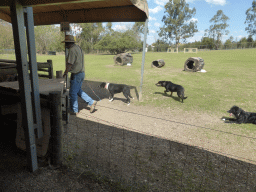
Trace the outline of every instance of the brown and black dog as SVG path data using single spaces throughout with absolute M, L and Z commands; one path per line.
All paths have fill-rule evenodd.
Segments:
M 182 103 L 183 103 L 183 99 L 185 99 L 188 97 L 184 97 L 184 91 L 185 91 L 184 87 L 183 87 L 180 85 L 175 84 L 170 81 L 158 81 L 160 82 L 156 83 L 156 86 L 163 87 L 165 87 L 166 91 L 165 89 L 164 93 L 169 92 L 171 92 L 171 96 L 170 94 L 171 97 L 173 92 L 177 92 L 178 97 L 182 99 Z

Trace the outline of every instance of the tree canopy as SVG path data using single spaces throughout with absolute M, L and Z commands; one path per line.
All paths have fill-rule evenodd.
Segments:
M 141 48 L 142 46 L 141 41 L 136 38 L 136 35 L 134 35 L 134 31 L 132 30 L 128 30 L 124 32 L 112 31 L 114 32 L 110 33 L 106 34 L 95 46 L 96 49 L 103 49 L 108 50 L 113 54 L 117 54 L 122 53 L 128 50 Z
M 14 44 L 12 28 L 11 24 L 8 23 L 2 20 L 0 20 L 0 49 L 14 49 Z
M 215 48 L 218 49 L 218 48 L 221 43 L 221 39 L 224 34 L 227 35 L 228 35 L 229 31 L 226 29 L 229 25 L 228 26 L 227 22 L 229 19 L 223 12 L 222 10 L 218 10 L 217 12 L 209 22 L 214 24 L 210 25 L 210 28 L 205 30 L 205 36 L 207 36 L 214 39 Z
M 61 43 L 64 39 L 64 34 L 60 31 L 59 27 L 57 27 L 53 25 L 46 25 L 42 26 L 37 26 L 34 28 L 35 34 L 35 40 L 37 52 L 39 52 L 46 55 L 47 51 L 63 51 L 64 49 L 64 45 L 65 44 Z
M 79 26 L 83 29 L 82 30 L 81 35 L 80 33 L 78 40 L 79 38 L 81 48 L 87 53 L 91 52 L 92 49 L 93 51 L 95 44 L 96 44 L 101 40 L 104 30 L 102 23 L 84 23 Z
M 177 47 L 181 40 L 186 41 L 186 39 L 193 36 L 195 32 L 198 32 L 196 24 L 197 22 L 196 20 L 192 20 L 192 16 L 194 16 L 196 12 L 196 8 L 190 9 L 189 6 L 185 0 L 172 0 L 174 1 L 169 1 L 165 6 L 165 14 L 163 17 L 162 21 L 164 22 L 164 26 L 160 29 L 159 36 L 165 39 L 166 40 L 175 40 L 175 43 Z
M 248 9 L 247 8 L 246 15 L 246 19 L 245 24 L 249 24 L 248 25 L 245 29 L 250 35 L 256 35 L 256 0 L 254 0 L 252 3 L 252 7 Z
M 169 44 L 162 40 L 160 40 L 158 39 L 158 40 L 151 45 L 154 46 L 154 51 L 158 52 L 162 51 L 166 52 L 164 51 L 168 51 L 166 50 L 171 46 Z

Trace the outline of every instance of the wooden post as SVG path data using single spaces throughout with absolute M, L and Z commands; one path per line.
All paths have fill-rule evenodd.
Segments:
M 59 91 L 54 91 L 49 93 L 50 107 L 50 112 L 51 132 L 50 147 L 51 159 L 51 163 L 56 166 L 57 165 L 61 165 L 63 160 L 63 135 L 62 116 L 62 110 L 61 101 L 62 93 Z
M 49 69 L 49 79 L 53 79 L 53 73 L 52 60 L 47 60 L 47 63 L 49 63 L 51 67 Z
M 24 130 L 26 142 L 27 159 L 29 171 L 33 172 L 38 169 L 36 147 L 34 129 L 34 123 L 32 106 L 31 95 L 31 83 L 29 80 L 28 66 L 27 55 L 26 39 L 24 25 L 25 27 L 24 21 L 24 17 L 23 6 L 17 1 L 19 0 L 15 0 L 11 2 L 10 8 L 12 24 L 14 41 L 18 75 L 21 101 L 22 115 L 22 122 Z M 37 112 L 40 113 L 40 111 Z
M 27 37 L 27 43 L 29 59 L 29 64 L 28 62 L 30 71 L 31 86 L 32 92 L 31 90 L 32 102 L 32 106 L 34 117 L 34 128 L 36 128 L 38 137 L 39 138 L 43 137 L 43 132 L 42 128 L 41 115 L 40 98 L 39 93 L 39 84 L 38 73 L 37 69 L 38 69 L 37 65 L 36 56 L 36 50 L 35 41 L 34 28 L 33 11 L 32 7 L 23 8 L 23 9 L 25 17 L 26 33 Z
M 60 71 L 56 71 L 56 78 L 58 79 L 59 78 L 63 78 L 63 71 L 61 69 Z

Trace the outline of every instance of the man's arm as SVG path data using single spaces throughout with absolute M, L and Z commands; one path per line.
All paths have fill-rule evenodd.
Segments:
M 67 63 L 65 72 L 64 73 L 63 78 L 66 76 L 69 71 L 71 71 L 72 67 L 72 64 L 68 63 Z

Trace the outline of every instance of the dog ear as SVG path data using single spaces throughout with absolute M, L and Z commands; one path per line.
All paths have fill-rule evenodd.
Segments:
M 166 84 L 166 82 L 164 80 L 162 84 L 164 87 Z

